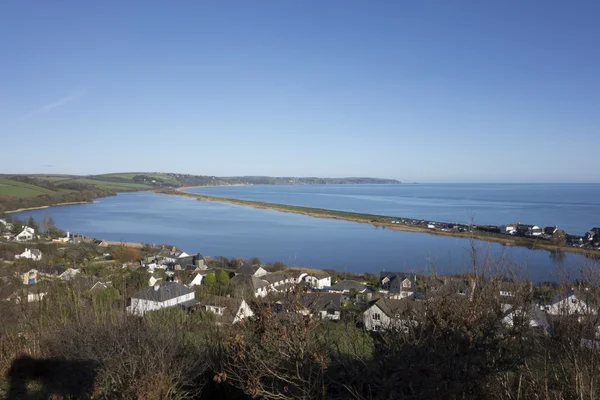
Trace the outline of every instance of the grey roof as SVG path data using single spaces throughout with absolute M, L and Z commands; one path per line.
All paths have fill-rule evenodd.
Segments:
M 342 307 L 342 295 L 339 293 L 307 293 L 301 298 L 300 302 L 307 308 L 314 311 L 322 311 L 331 308 L 338 310 Z
M 241 266 L 239 269 L 239 273 L 242 274 L 252 275 L 256 273 L 259 270 L 260 266 Z
M 188 294 L 193 293 L 193 291 L 187 287 L 179 283 L 175 282 L 164 282 L 159 284 L 158 289 L 153 286 L 145 288 L 133 295 L 132 298 L 134 298 L 161 302 L 169 300 Z
M 269 283 L 263 280 L 258 278 L 251 275 L 245 275 L 241 274 L 237 275 L 230 279 L 230 284 L 241 286 L 246 286 L 252 288 L 253 291 L 264 287 L 269 286 Z
M 526 316 L 530 320 L 536 321 L 539 327 L 545 329 L 549 329 L 550 325 L 546 314 L 542 311 L 538 305 L 532 302 L 525 307 L 525 312 L 520 315 Z M 511 307 L 504 313 L 504 316 L 508 316 L 510 314 L 514 312 L 518 312 L 521 308 Z
M 367 286 L 358 282 L 350 280 L 346 280 L 339 282 L 332 286 L 330 288 L 331 291 L 349 291 L 352 289 L 354 289 L 360 292 L 366 291 L 367 287 Z
M 40 250 L 38 249 L 32 249 L 31 252 L 31 254 L 37 256 L 41 256 L 42 254 Z
M 243 300 L 237 298 L 218 296 L 207 296 L 199 301 L 199 304 L 203 307 L 210 306 L 219 307 L 223 307 L 223 313 L 222 317 L 225 322 L 232 323 L 234 320 L 242 304 Z
M 376 304 L 386 315 L 393 318 L 400 314 L 416 313 L 424 311 L 425 305 L 423 302 L 406 299 L 400 299 L 400 300 L 384 298 L 380 298 L 371 304 Z
M 277 273 L 273 273 L 262 276 L 261 279 L 271 284 L 278 282 L 285 281 L 286 279 L 290 279 L 294 277 L 293 276 L 287 273 L 283 272 L 275 272 Z

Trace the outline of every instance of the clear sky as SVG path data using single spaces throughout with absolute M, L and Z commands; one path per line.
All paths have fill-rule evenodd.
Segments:
M 155 171 L 213 175 L 330 176 L 371 176 L 425 182 L 600 182 L 600 1 L 511 0 L 493 1 L 446 1 L 262 0 L 240 1 L 1 1 L 0 11 L 0 173 L 63 173 L 86 174 L 133 171 Z

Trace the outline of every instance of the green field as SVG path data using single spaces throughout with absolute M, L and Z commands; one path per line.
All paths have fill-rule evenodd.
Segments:
M 18 181 L 2 178 L 0 178 L 0 196 L 7 196 L 23 198 L 24 197 L 33 197 L 44 194 L 49 194 L 54 193 L 53 191 L 48 189 Z
M 99 180 L 95 179 L 82 178 L 70 179 L 62 182 L 67 182 L 87 184 L 93 185 L 101 189 L 116 191 L 124 191 L 141 190 L 150 189 L 151 186 L 143 184 L 132 183 L 124 182 L 112 182 Z
M 180 182 L 174 177 L 167 174 L 159 173 L 145 173 L 141 172 L 139 173 L 119 173 L 96 175 L 95 177 L 100 179 L 104 178 L 115 178 L 127 180 L 131 180 L 135 177 L 141 175 L 161 181 L 165 183 L 174 185 L 175 186 L 179 186 Z

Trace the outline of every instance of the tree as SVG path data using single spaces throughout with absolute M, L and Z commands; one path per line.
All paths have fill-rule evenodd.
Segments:
M 221 270 L 217 272 L 216 279 L 218 282 L 218 283 L 223 285 L 228 283 L 229 281 L 229 277 L 227 273 L 225 271 Z
M 208 273 L 204 279 L 204 284 L 211 286 L 212 285 L 216 284 L 217 280 L 214 273 L 210 272 L 212 273 Z
M 112 250 L 112 256 L 117 262 L 124 263 L 140 260 L 142 257 L 141 253 L 138 249 L 122 245 L 117 247 Z
M 28 221 L 27 224 L 28 227 L 32 228 L 37 232 L 39 231 L 39 227 L 38 224 L 35 219 L 31 216 L 30 216 Z
M 55 227 L 55 223 L 53 215 L 46 215 L 42 220 L 42 226 L 47 233 L 49 231 L 52 230 L 50 229 Z

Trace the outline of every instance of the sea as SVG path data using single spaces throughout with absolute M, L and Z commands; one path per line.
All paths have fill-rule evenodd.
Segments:
M 67 231 L 112 241 L 136 242 L 171 245 L 188 252 L 199 252 L 206 256 L 257 257 L 264 262 L 282 262 L 291 265 L 358 273 L 388 271 L 453 274 L 479 269 L 497 269 L 514 272 L 535 282 L 579 278 L 582 270 L 597 269 L 597 261 L 580 254 L 529 249 L 522 247 L 421 233 L 397 231 L 354 222 L 316 218 L 308 216 L 146 192 L 137 192 L 102 198 L 91 204 L 61 206 L 15 214 L 22 219 L 33 217 L 40 220 L 47 215 L 53 215 L 57 226 Z M 600 226 L 600 185 L 590 184 L 402 184 L 398 185 L 322 185 L 207 187 L 187 189 L 191 192 L 252 200 L 439 221 L 498 225 L 513 222 L 531 223 L 541 226 L 555 225 L 573 234 L 583 234 L 594 226 Z

